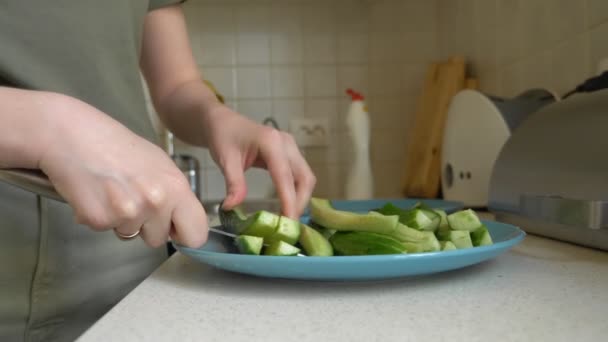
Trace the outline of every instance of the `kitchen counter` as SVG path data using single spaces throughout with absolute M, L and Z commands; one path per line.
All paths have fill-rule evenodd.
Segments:
M 608 253 L 529 235 L 521 244 L 497 258 L 475 266 L 439 274 L 383 281 L 354 283 L 314 282 L 260 278 L 221 271 L 196 262 L 178 253 L 174 255 L 81 337 L 80 341 L 298 341 L 529 341 L 602 341 L 608 336 Z

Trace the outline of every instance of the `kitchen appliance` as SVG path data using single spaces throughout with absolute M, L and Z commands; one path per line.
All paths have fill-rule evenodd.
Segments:
M 588 93 L 581 93 L 544 107 L 524 121 L 504 145 L 498 156 L 490 180 L 488 209 L 495 214 L 497 220 L 518 225 L 527 232 L 608 251 L 608 150 L 608 89 Z
M 513 98 L 502 98 L 484 94 L 476 90 L 466 89 L 457 93 L 452 99 L 448 110 L 441 157 L 442 185 L 443 198 L 447 200 L 462 201 L 465 206 L 483 208 L 487 206 L 490 177 L 495 161 L 503 145 L 523 121 L 539 109 L 556 101 L 556 96 L 544 89 L 531 89 Z

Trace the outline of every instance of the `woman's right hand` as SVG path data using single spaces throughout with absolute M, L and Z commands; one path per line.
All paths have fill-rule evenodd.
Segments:
M 39 166 L 47 175 L 57 190 L 74 209 L 77 221 L 96 230 L 116 229 L 120 234 L 131 235 L 141 229 L 140 236 L 149 246 L 158 247 L 165 244 L 169 235 L 175 241 L 190 247 L 200 247 L 207 240 L 208 224 L 204 209 L 192 191 L 185 177 L 165 152 L 157 146 L 138 136 L 110 117 L 87 104 L 72 98 L 59 95 L 51 107 L 50 120 L 46 120 L 54 135 L 40 157 Z

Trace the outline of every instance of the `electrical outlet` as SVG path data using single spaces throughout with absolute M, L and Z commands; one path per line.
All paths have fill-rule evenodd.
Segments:
M 318 117 L 320 118 L 298 118 L 290 120 L 290 131 L 299 147 L 320 147 L 328 145 L 329 127 L 329 122 L 327 118 Z

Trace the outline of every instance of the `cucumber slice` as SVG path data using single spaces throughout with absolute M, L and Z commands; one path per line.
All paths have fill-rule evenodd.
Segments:
M 261 237 L 265 238 L 269 237 L 274 234 L 279 223 L 279 216 L 270 212 L 261 210 L 257 212 L 251 216 L 245 221 L 240 224 L 238 228 L 239 232 L 238 235 L 249 235 Z
M 418 230 L 405 226 L 404 224 L 398 223 L 396 227 L 391 236 L 398 240 L 402 242 L 408 242 L 417 243 L 424 242 L 428 238 L 423 231 Z
M 420 230 L 424 230 L 424 228 L 432 225 L 433 224 L 432 220 L 423 210 L 419 209 L 413 209 L 406 212 L 401 219 L 403 220 L 402 223 L 409 227 Z
M 450 232 L 450 240 L 456 247 L 458 249 L 472 248 L 473 246 L 469 231 L 459 230 L 453 230 L 451 231 Z
M 422 230 L 429 231 L 436 231 L 439 227 L 441 223 L 441 216 L 433 210 L 420 209 L 431 221 L 430 224 L 424 225 L 426 226 L 421 227 Z
M 372 212 L 376 212 L 386 216 L 391 216 L 396 215 L 400 216 L 400 222 L 401 220 L 401 215 L 405 213 L 405 210 L 402 209 L 389 202 L 390 203 L 386 203 L 383 207 L 373 210 Z
M 440 227 L 435 233 L 436 236 L 439 241 L 449 241 L 450 239 L 450 231 L 449 227 L 442 228 Z
M 328 239 L 337 231 L 334 229 L 329 229 L 322 226 L 312 221 L 310 221 L 309 226 L 314 229 L 316 230 L 320 233 L 327 239 Z
M 416 204 L 413 209 L 404 210 L 390 203 L 386 203 L 383 207 L 370 212 L 374 214 L 378 213 L 384 215 L 399 215 L 399 222 L 409 227 L 421 230 L 435 231 L 439 225 L 441 218 L 429 207 L 421 203 Z
M 492 245 L 493 243 L 492 239 L 488 230 L 486 226 L 484 225 L 483 225 L 471 233 L 471 239 L 474 246 L 481 246 Z
M 243 254 L 260 255 L 263 245 L 263 238 L 255 236 L 245 235 L 239 235 L 234 240 L 237 247 L 240 253 Z
M 447 216 L 448 222 L 452 230 L 462 230 L 471 232 L 477 229 L 482 226 L 482 224 L 475 212 L 471 209 L 467 209 L 453 213 Z
M 444 210 L 438 209 L 434 209 L 434 212 L 438 214 L 440 217 L 440 223 L 438 229 L 449 229 L 449 225 L 447 219 L 447 214 Z
M 269 244 L 276 241 L 283 241 L 289 244 L 294 245 L 298 240 L 300 236 L 301 230 L 300 224 L 299 222 L 284 216 L 280 216 L 277 228 L 276 229 L 273 234 L 266 238 L 265 241 Z
M 247 219 L 247 217 L 239 206 L 232 209 L 227 211 L 220 209 L 219 214 L 220 221 L 229 232 L 234 234 L 238 234 L 240 229 L 244 224 Z
M 333 247 L 325 236 L 320 232 L 304 224 L 301 224 L 301 233 L 299 237 L 299 242 L 303 249 L 306 255 L 311 256 L 333 256 Z
M 457 250 L 457 247 L 450 241 L 441 241 L 440 243 L 441 247 L 441 251 L 453 250 Z
M 326 228 L 338 231 L 365 231 L 379 233 L 390 234 L 394 231 L 399 219 L 397 215 L 387 216 L 369 213 L 367 214 L 361 214 L 350 212 L 337 210 L 332 207 L 328 199 L 312 198 L 310 204 L 311 219 L 318 224 Z
M 423 251 L 427 252 L 440 251 L 441 247 L 439 242 L 435 235 L 432 231 L 423 231 L 422 233 L 426 235 L 427 238 L 424 243 L 421 243 Z
M 297 255 L 300 251 L 300 249 L 294 246 L 283 241 L 278 240 L 272 243 L 264 249 L 264 255 L 273 256 L 293 256 Z
M 358 231 L 353 231 L 349 232 L 337 232 L 330 238 L 330 242 L 332 245 L 336 254 L 341 255 L 368 255 L 391 254 L 402 254 L 407 252 L 406 248 L 402 243 L 388 235 L 370 232 Z
M 422 244 L 409 242 L 404 242 L 402 243 L 406 250 L 408 254 L 421 253 L 425 252 L 424 251 Z

